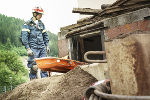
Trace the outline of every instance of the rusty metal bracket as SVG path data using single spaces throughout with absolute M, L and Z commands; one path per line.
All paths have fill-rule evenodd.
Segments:
M 84 59 L 86 62 L 95 63 L 107 63 L 107 60 L 106 59 L 102 60 L 92 60 L 88 59 L 88 57 L 87 56 L 92 54 L 93 55 L 100 54 L 98 55 L 106 54 L 106 52 L 104 51 L 89 51 L 84 54 Z

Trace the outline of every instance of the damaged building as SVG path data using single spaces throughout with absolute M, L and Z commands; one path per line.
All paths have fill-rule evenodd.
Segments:
M 99 80 L 106 78 L 104 74 L 105 74 L 105 67 L 108 67 L 109 77 L 111 80 L 111 88 L 113 94 L 134 95 L 150 95 L 150 73 L 149 75 L 150 67 L 150 45 L 149 47 L 150 39 L 150 7 L 150 0 L 118 0 L 111 5 L 103 4 L 100 9 L 80 8 L 74 8 L 72 13 L 78 13 L 88 15 L 93 15 L 88 17 L 78 20 L 76 24 L 74 24 L 64 27 L 62 27 L 58 36 L 59 57 L 67 57 L 71 59 L 83 62 L 98 63 L 97 65 L 89 68 L 88 70 L 92 69 L 99 72 L 90 72 Z

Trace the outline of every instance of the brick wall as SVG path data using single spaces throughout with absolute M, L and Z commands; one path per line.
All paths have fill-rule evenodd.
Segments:
M 105 33 L 105 38 L 108 39 L 112 39 L 122 34 L 127 34 L 132 33 L 138 31 L 150 31 L 150 19 L 149 21 L 150 15 L 150 9 L 148 8 L 144 8 L 142 9 L 128 13 L 116 16 L 117 17 L 107 18 L 109 19 L 104 19 L 104 26 L 109 28 L 105 30 L 104 35 Z
M 130 24 L 126 24 L 121 26 L 116 27 L 105 30 L 105 35 L 108 36 L 109 39 L 112 39 L 122 34 L 126 34 L 133 33 L 137 31 L 150 31 L 150 20 L 143 20 L 141 21 L 135 22 Z

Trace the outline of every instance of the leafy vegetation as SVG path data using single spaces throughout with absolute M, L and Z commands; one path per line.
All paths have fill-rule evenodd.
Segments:
M 8 17 L 4 15 L 1 15 L 0 13 L 0 41 L 3 45 L 4 44 L 7 42 L 7 39 L 10 39 L 11 44 L 16 46 L 17 47 L 22 46 L 22 44 L 20 42 L 19 38 L 23 23 L 24 23 L 24 21 L 20 19 L 17 19 L 13 17 Z
M 26 81 L 25 79 L 25 75 L 27 78 L 28 72 L 26 68 L 25 70 L 25 68 L 20 60 L 18 55 L 15 52 L 7 51 L 0 50 L 0 86 L 5 86 L 3 85 L 7 86 L 11 84 L 9 83 L 12 81 L 11 85 L 12 84 L 13 85 L 17 85 L 22 83 Z M 13 79 L 11 80 L 10 80 L 10 76 Z
M 50 51 L 50 55 L 49 56 L 59 57 L 58 56 L 58 44 L 57 40 L 58 42 L 58 37 L 54 34 L 48 31 L 47 31 L 49 38 L 50 42 L 49 43 Z

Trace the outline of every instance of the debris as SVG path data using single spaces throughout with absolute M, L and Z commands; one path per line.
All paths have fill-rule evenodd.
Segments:
M 0 100 L 37 100 L 80 100 L 82 99 L 87 88 L 88 87 L 93 83 L 97 81 L 93 76 L 84 71 L 83 71 L 79 66 L 74 69 L 64 74 L 41 79 L 36 79 L 27 83 L 25 83 L 17 87 L 13 90 L 5 94 L 0 95 Z

